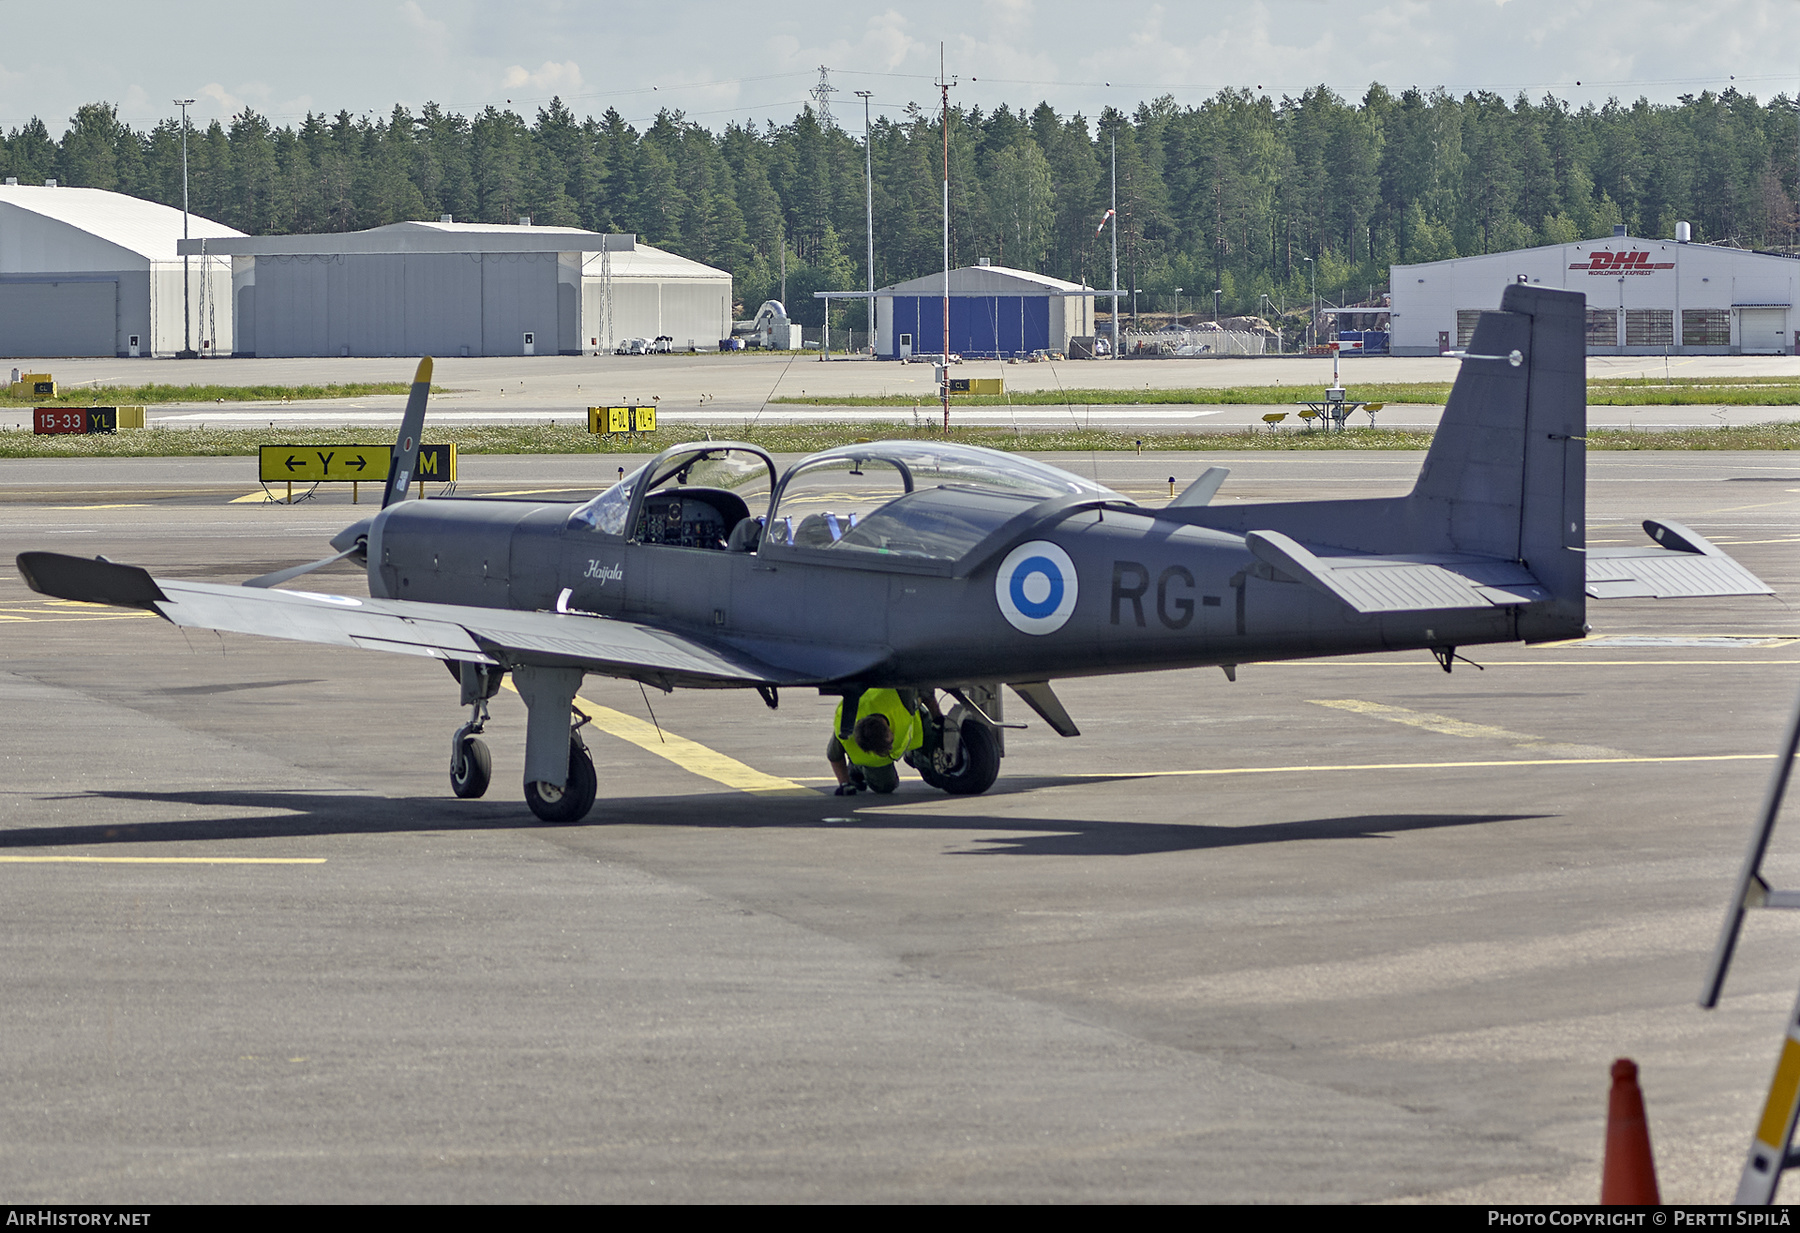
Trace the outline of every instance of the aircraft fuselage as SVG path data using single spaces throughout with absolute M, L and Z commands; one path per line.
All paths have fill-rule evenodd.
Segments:
M 574 506 L 485 499 L 402 502 L 378 516 L 369 531 L 370 592 L 388 598 L 500 608 L 551 609 L 642 621 L 724 642 L 778 666 L 802 667 L 817 680 L 833 679 L 833 663 L 865 685 L 930 685 L 972 680 L 1028 680 L 1281 659 L 1513 641 L 1520 637 L 1516 606 L 1423 613 L 1362 614 L 1257 560 L 1240 535 L 1157 517 L 1155 510 L 1089 509 L 1034 529 L 1027 542 L 1055 545 L 1073 567 L 1074 602 L 1059 627 L 1038 634 L 1008 620 L 996 556 L 960 577 L 947 564 L 766 545 L 753 553 L 639 542 L 569 524 Z

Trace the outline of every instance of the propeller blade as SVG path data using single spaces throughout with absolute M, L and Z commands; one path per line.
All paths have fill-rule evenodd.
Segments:
M 318 569 L 335 563 L 361 550 L 360 544 L 330 557 L 313 562 L 287 568 L 250 579 L 241 585 L 249 587 L 269 588 Z
M 406 497 L 416 466 L 433 368 L 432 357 L 422 357 L 418 366 L 392 456 L 386 487 L 381 504 L 383 508 Z

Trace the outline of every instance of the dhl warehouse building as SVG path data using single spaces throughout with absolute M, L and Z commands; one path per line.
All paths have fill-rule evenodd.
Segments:
M 1433 355 L 1466 348 L 1480 313 L 1497 307 L 1503 286 L 1523 279 L 1531 284 L 1583 292 L 1587 296 L 1586 337 L 1589 355 L 1730 354 L 1800 354 L 1800 316 L 1794 311 L 1800 289 L 1800 261 L 1786 256 L 1673 240 L 1651 240 L 1617 234 L 1608 238 L 1391 268 L 1391 352 L 1396 355 Z

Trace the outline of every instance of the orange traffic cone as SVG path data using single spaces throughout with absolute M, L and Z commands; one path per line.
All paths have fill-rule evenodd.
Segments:
M 1656 1205 L 1660 1203 L 1644 1101 L 1637 1079 L 1637 1066 L 1632 1060 L 1620 1058 L 1613 1065 L 1600 1204 L 1606 1205 Z

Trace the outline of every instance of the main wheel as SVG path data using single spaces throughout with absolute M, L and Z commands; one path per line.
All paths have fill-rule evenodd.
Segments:
M 483 796 L 490 785 L 492 769 L 491 754 L 484 741 L 469 735 L 461 741 L 457 756 L 453 758 L 450 773 L 451 788 L 458 798 L 473 799 Z
M 530 782 L 525 785 L 524 795 L 529 808 L 542 821 L 554 824 L 570 824 L 580 821 L 592 809 L 597 793 L 597 777 L 590 755 L 583 745 L 571 742 L 568 779 L 561 788 L 542 782 Z
M 979 720 L 967 719 L 962 722 L 958 753 L 955 760 L 946 764 L 941 753 L 935 753 L 928 757 L 920 750 L 917 765 L 922 778 L 930 785 L 951 794 L 970 795 L 984 793 L 998 778 L 1000 759 L 999 749 L 991 730 Z

